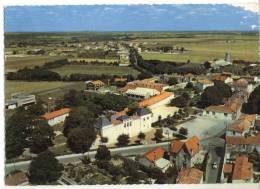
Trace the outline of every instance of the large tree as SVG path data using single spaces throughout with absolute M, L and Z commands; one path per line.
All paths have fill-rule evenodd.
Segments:
M 49 146 L 53 145 L 54 133 L 54 132 L 51 126 L 49 126 L 47 122 L 44 120 L 40 119 L 36 122 L 38 122 L 34 128 L 31 135 L 30 140 L 29 138 L 30 144 L 30 151 L 36 154 L 47 150 Z
M 242 111 L 243 113 L 252 114 L 260 114 L 260 86 L 258 86 L 250 95 L 247 103 L 244 103 L 242 107 Z
M 100 145 L 97 150 L 95 157 L 96 160 L 102 160 L 109 161 L 111 159 L 111 155 L 109 149 L 104 145 Z
M 215 81 L 214 84 L 214 86 L 208 87 L 206 88 L 201 96 L 201 101 L 200 99 L 199 105 L 203 108 L 212 105 L 219 105 L 224 103 L 224 99 L 231 97 L 232 93 L 231 87 L 226 84 L 223 82 L 219 81 Z
M 63 166 L 64 165 L 60 164 L 53 154 L 53 153 L 49 151 L 45 151 L 45 152 L 40 153 L 37 157 L 33 158 L 31 162 L 29 167 L 28 174 L 29 182 L 34 185 L 38 185 L 49 184 L 53 182 L 58 180 L 62 174 Z
M 66 136 L 67 137 L 69 133 L 72 129 L 82 127 L 86 127 L 93 126 L 95 121 L 95 119 L 93 113 L 88 110 L 87 108 L 81 106 L 72 110 L 72 111 L 68 117 L 66 119 L 63 128 L 64 126 L 63 132 L 64 136 Z
M 95 140 L 96 138 L 96 134 L 93 126 L 83 126 L 81 127 L 80 127 L 72 129 L 68 135 L 67 142 L 68 147 L 70 148 L 72 152 L 77 153 L 84 153 L 88 151 Z

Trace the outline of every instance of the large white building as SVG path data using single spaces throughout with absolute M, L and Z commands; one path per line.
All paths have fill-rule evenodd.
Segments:
M 108 139 L 108 144 L 112 144 L 117 143 L 117 139 L 120 135 L 124 134 L 129 136 L 130 138 L 136 136 L 141 132 L 146 133 L 144 132 L 148 132 L 152 130 L 151 123 L 152 125 L 152 114 L 149 110 L 144 108 L 139 108 L 136 113 L 131 116 L 127 115 L 126 111 L 116 113 L 116 114 L 112 115 L 110 120 L 104 116 L 100 117 L 98 121 L 96 122 L 95 127 L 99 134 L 101 136 Z

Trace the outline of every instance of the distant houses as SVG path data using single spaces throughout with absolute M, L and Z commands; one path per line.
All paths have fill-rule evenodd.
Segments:
M 86 81 L 85 84 L 85 89 L 88 90 L 92 90 L 96 91 L 97 90 L 105 85 L 105 83 L 99 80 L 90 81 L 92 80 L 88 81 Z
M 143 100 L 159 94 L 160 92 L 155 89 L 146 88 L 138 87 L 134 89 L 128 89 L 124 94 L 124 95 L 137 100 Z
M 42 116 L 48 123 L 51 126 L 53 126 L 60 123 L 64 122 L 67 116 L 69 116 L 69 114 L 71 110 L 72 109 L 67 108 L 63 108 L 61 109 L 56 111 L 50 112 L 47 113 Z
M 214 82 L 211 81 L 207 79 L 202 79 L 204 80 L 200 80 L 195 83 L 195 87 L 196 87 L 201 90 L 207 89 L 206 88 L 214 85 Z

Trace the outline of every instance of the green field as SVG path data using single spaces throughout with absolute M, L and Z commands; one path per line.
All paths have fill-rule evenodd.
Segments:
M 189 50 L 183 54 L 170 54 L 148 53 L 141 53 L 142 57 L 149 60 L 153 59 L 157 59 L 166 61 L 187 62 L 188 58 L 192 63 L 200 63 L 211 60 L 224 58 L 225 52 L 231 52 L 233 60 L 240 60 L 238 59 L 249 61 L 259 61 L 258 50 L 258 38 L 256 34 L 251 34 L 249 35 L 237 33 L 211 34 L 212 33 L 198 34 L 191 34 L 193 33 L 182 36 L 169 38 L 162 38 L 140 39 L 134 41 L 145 43 L 143 46 L 147 47 L 152 46 L 161 45 L 165 45 L 183 47 Z
M 38 94 L 42 93 L 42 95 L 46 94 L 50 94 L 46 92 L 46 91 L 58 89 L 58 88 L 69 87 L 73 86 L 76 83 L 72 82 L 33 82 L 15 81 L 5 81 L 5 95 L 6 99 L 9 99 L 11 94 L 14 93 L 23 92 L 27 93 Z M 54 92 L 55 93 L 58 91 Z
M 5 71 L 7 72 L 11 71 L 15 71 L 19 69 L 24 68 L 26 65 L 28 68 L 32 68 L 35 66 L 40 66 L 47 62 L 50 62 L 58 59 L 62 59 L 64 57 L 52 56 L 28 56 L 24 57 L 7 57 L 5 61 Z
M 88 65 L 68 65 L 57 68 L 51 70 L 58 73 L 62 76 L 68 75 L 73 73 L 88 74 L 94 74 L 99 75 L 103 74 L 112 75 L 120 75 L 133 74 L 131 75 L 136 76 L 140 73 L 138 71 L 130 67 L 109 66 L 104 66 Z

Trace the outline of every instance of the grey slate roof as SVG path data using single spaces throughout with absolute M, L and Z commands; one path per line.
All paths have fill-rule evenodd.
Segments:
M 137 111 L 138 116 L 143 116 L 151 113 L 149 109 L 145 108 L 139 108 Z

